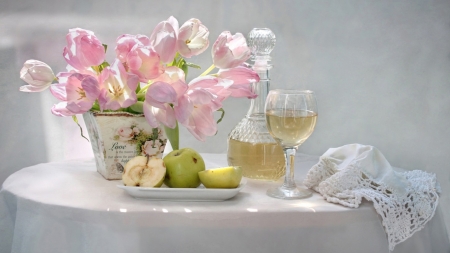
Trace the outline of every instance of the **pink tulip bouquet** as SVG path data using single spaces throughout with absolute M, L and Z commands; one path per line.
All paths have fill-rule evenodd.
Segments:
M 168 137 L 174 149 L 179 149 L 178 122 L 182 125 L 199 140 L 204 141 L 206 137 L 214 135 L 217 131 L 217 123 L 223 118 L 222 102 L 229 97 L 242 97 L 253 98 L 257 96 L 251 91 L 250 83 L 259 81 L 258 75 L 244 64 L 250 56 L 250 51 L 242 34 L 238 33 L 234 35 L 227 31 L 222 32 L 214 43 L 211 50 L 213 65 L 199 76 L 187 82 L 186 78 L 189 67 L 201 68 L 185 60 L 207 51 L 209 44 L 209 30 L 197 19 L 189 19 L 180 28 L 177 19 L 171 18 L 158 24 L 149 37 L 140 34 L 136 35 L 124 34 L 116 39 L 115 58 L 110 65 L 105 58 L 107 46 L 101 43 L 92 31 L 79 28 L 71 29 L 66 36 L 67 44 L 63 51 L 63 56 L 67 63 L 66 70 L 55 75 L 51 68 L 43 62 L 36 60 L 27 60 L 20 72 L 20 78 L 29 84 L 19 87 L 22 92 L 40 92 L 47 89 L 60 101 L 50 109 L 53 114 L 59 116 L 72 116 L 76 122 L 76 115 L 90 111 L 123 111 L 135 114 L 144 114 L 149 125 L 156 128 L 161 124 L 165 126 Z M 217 111 L 222 111 L 220 120 L 216 122 L 212 114 Z M 208 74 L 216 68 L 219 69 L 215 74 Z

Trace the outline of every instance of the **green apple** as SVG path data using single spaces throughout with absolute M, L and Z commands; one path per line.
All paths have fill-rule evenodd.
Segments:
M 198 173 L 202 184 L 207 188 L 237 188 L 239 185 L 242 178 L 242 170 L 240 166 L 231 166 L 227 167 L 206 170 Z
M 163 160 L 160 158 L 153 157 L 149 159 L 148 157 L 142 156 L 136 156 L 128 161 L 125 166 L 123 171 L 122 178 L 123 183 L 127 186 L 150 187 L 160 187 L 163 183 L 165 177 L 166 171 Z
M 168 187 L 177 188 L 195 188 L 199 186 L 201 182 L 197 173 L 205 170 L 205 164 L 203 159 L 199 153 L 194 150 L 190 148 L 184 148 L 179 150 L 175 150 L 166 155 L 163 159 L 166 167 L 166 173 L 164 182 Z

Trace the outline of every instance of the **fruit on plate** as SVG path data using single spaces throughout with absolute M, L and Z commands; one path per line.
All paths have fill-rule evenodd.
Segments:
M 150 158 L 143 156 L 136 156 L 128 161 L 124 167 L 124 171 L 122 175 L 122 179 L 123 183 L 127 186 L 154 187 L 160 187 L 163 183 L 166 172 L 166 168 L 164 164 L 163 159 L 154 157 Z
M 202 184 L 207 188 L 237 188 L 239 185 L 242 178 L 242 168 L 239 166 L 231 166 L 227 167 L 206 170 L 198 173 Z
M 203 159 L 199 153 L 194 150 L 190 148 L 184 148 L 179 150 L 175 150 L 166 155 L 163 159 L 166 167 L 166 173 L 164 183 L 166 186 L 174 188 L 195 188 L 199 186 L 201 182 L 197 173 L 205 170 L 205 164 Z

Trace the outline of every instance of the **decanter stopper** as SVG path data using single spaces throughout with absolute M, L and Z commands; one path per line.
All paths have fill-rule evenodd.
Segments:
M 254 70 L 258 70 L 261 68 L 268 69 L 272 66 L 267 63 L 271 60 L 270 54 L 275 46 L 276 38 L 274 33 L 268 28 L 253 28 L 248 35 L 248 45 L 252 52 L 251 60 L 255 63 L 253 65 Z

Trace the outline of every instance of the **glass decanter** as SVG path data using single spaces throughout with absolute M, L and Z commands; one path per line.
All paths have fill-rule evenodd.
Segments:
M 254 179 L 271 180 L 276 180 L 285 174 L 285 160 L 283 150 L 269 134 L 266 124 L 264 107 L 270 84 L 269 71 L 272 66 L 268 63 L 271 59 L 270 54 L 275 45 L 276 38 L 272 31 L 267 28 L 255 28 L 248 34 L 248 44 L 252 51 L 252 55 L 251 59 L 253 62 L 252 67 L 254 71 L 258 73 L 260 81 L 256 83 L 252 83 L 252 90 L 259 96 L 251 101 L 251 105 L 246 115 L 231 132 L 228 137 L 228 145 L 227 158 L 229 166 L 241 166 L 243 171 L 243 176 Z

